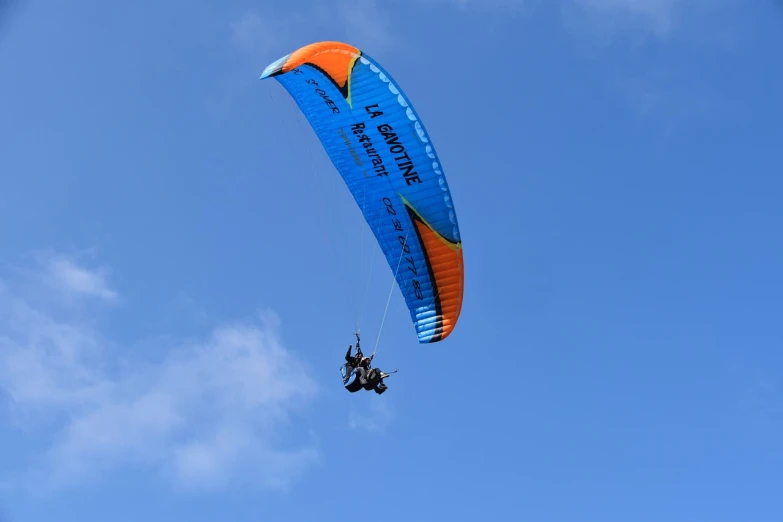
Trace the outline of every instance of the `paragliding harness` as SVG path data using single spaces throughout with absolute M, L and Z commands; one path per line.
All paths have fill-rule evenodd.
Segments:
M 341 373 L 346 390 L 352 393 L 356 392 L 362 389 L 368 390 L 375 390 L 377 394 L 381 394 L 387 390 L 386 385 L 381 382 L 381 376 L 382 372 L 376 368 L 371 368 L 372 359 L 374 358 L 374 354 L 368 358 L 363 355 L 360 346 L 360 338 L 359 333 L 355 333 L 357 339 L 356 344 L 357 352 L 355 356 L 351 356 L 352 347 L 350 345 L 345 357 L 346 361 L 340 368 Z M 396 373 L 396 370 L 390 373 Z

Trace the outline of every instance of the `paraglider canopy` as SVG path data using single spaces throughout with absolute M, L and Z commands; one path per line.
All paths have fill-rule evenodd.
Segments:
M 420 343 L 438 342 L 450 335 L 457 323 L 462 307 L 464 279 L 462 243 L 452 197 L 441 165 L 429 135 L 409 100 L 387 72 L 369 56 L 355 47 L 341 42 L 320 42 L 305 46 L 275 61 L 264 70 L 261 79 L 273 77 L 287 90 L 303 112 L 360 208 L 387 260 L 405 300 Z

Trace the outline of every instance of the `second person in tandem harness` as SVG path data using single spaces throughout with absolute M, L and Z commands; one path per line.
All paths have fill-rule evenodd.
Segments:
M 387 386 L 383 381 L 389 374 L 381 371 L 380 369 L 371 367 L 372 360 L 374 356 L 365 357 L 361 351 L 359 334 L 357 332 L 356 355 L 352 355 L 353 346 L 349 345 L 345 358 L 346 363 L 341 368 L 345 389 L 352 393 L 364 389 L 368 391 L 373 390 L 378 394 L 382 394 L 387 390 Z

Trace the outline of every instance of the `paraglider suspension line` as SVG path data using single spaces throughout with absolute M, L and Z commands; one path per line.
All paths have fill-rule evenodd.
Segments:
M 400 266 L 405 250 L 404 245 L 407 245 L 407 240 L 408 234 L 406 234 L 405 238 L 398 263 L 392 282 L 381 324 L 379 328 L 378 336 L 377 337 L 374 350 L 371 357 L 375 355 L 378 349 L 378 346 L 382 331 L 385 321 L 394 287 Z

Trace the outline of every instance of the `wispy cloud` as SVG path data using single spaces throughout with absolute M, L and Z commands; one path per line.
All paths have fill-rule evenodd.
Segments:
M 111 302 L 117 300 L 117 293 L 108 286 L 106 279 L 106 268 L 101 268 L 94 271 L 80 266 L 70 259 L 64 256 L 55 256 L 48 260 L 48 271 L 54 282 L 67 292 L 92 297 L 96 297 L 102 300 Z
M 10 400 L 5 414 L 15 423 L 48 439 L 48 447 L 39 449 L 40 459 L 29 464 L 33 471 L 26 483 L 38 489 L 66 487 L 96 478 L 103 471 L 142 464 L 155 469 L 181 487 L 217 488 L 238 479 L 261 486 L 284 487 L 319 458 L 315 446 L 307 441 L 277 443 L 279 432 L 289 424 L 288 409 L 308 404 L 318 390 L 306 367 L 284 346 L 279 336 L 280 322 L 273 312 L 265 312 L 253 321 L 219 325 L 204 339 L 159 346 L 163 355 L 158 361 L 128 360 L 114 350 L 109 336 L 82 322 L 33 305 L 9 283 L 0 287 L 0 387 Z M 85 275 L 90 272 L 71 261 L 46 265 L 78 291 L 102 301 L 109 294 L 106 285 Z M 52 432 L 53 419 L 61 419 Z

